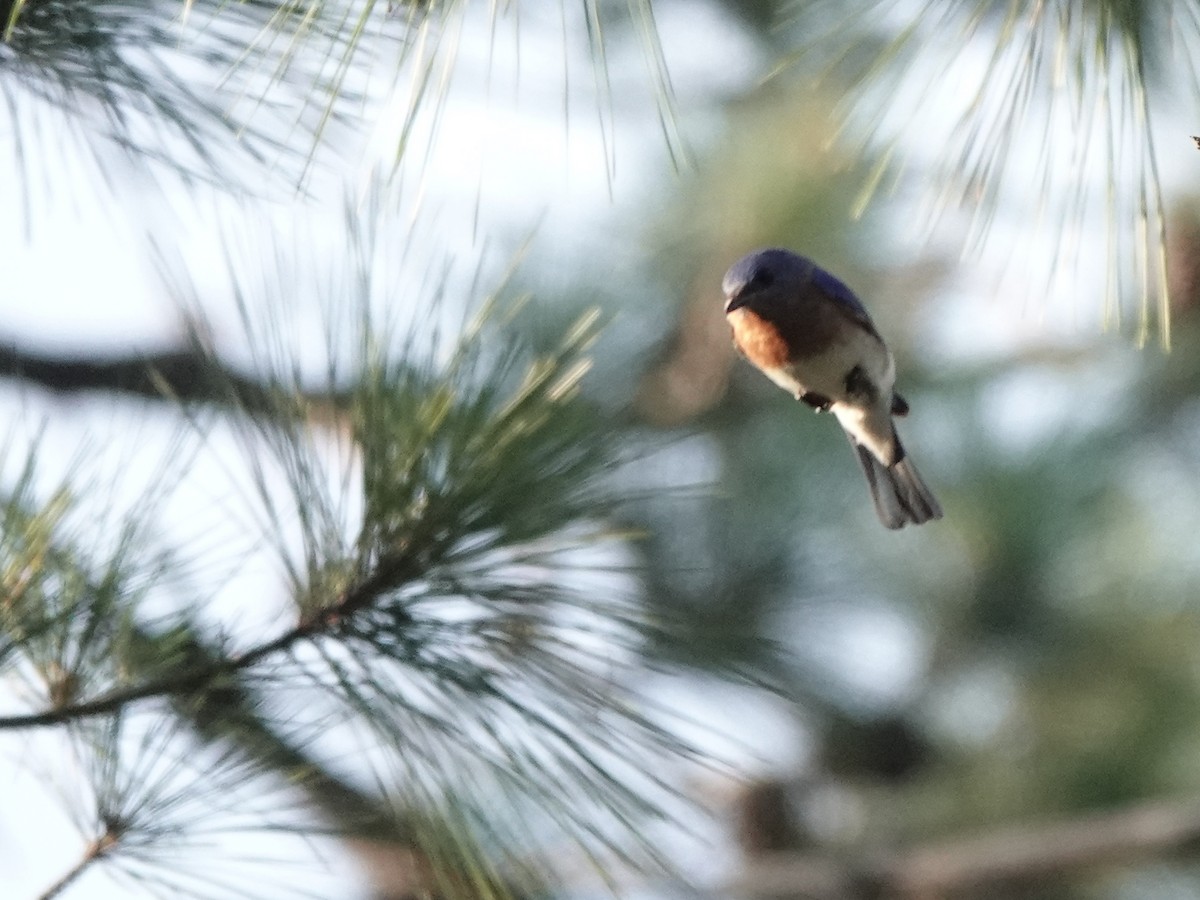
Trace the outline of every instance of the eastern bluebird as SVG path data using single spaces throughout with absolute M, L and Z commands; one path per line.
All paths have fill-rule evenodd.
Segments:
M 807 259 L 784 249 L 771 248 L 754 252 L 737 261 L 724 276 L 725 311 L 737 349 L 771 380 L 817 411 L 832 411 L 849 438 L 865 473 L 878 515 L 885 526 L 894 529 L 943 517 L 941 507 L 904 451 L 892 418 L 908 414 L 908 404 L 895 390 L 895 360 L 859 300 L 843 283 Z

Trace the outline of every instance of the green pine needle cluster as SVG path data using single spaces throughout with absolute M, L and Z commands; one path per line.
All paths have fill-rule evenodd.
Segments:
M 1156 333 L 1162 346 L 1170 346 L 1170 300 L 1166 269 L 1166 216 L 1158 156 L 1173 149 L 1156 147 L 1154 110 L 1190 97 L 1200 86 L 1192 60 L 1200 46 L 1200 20 L 1192 4 L 1170 5 L 1128 0 L 937 4 L 902 12 L 887 0 L 866 0 L 850 4 L 815 3 L 795 8 L 783 32 L 796 35 L 796 50 L 776 68 L 780 73 L 802 60 L 842 83 L 840 148 L 868 165 L 854 209 L 859 216 L 881 192 L 907 193 L 923 202 L 927 232 L 942 224 L 969 256 L 988 244 L 1002 246 L 1017 291 L 1037 299 L 1066 292 L 1079 284 L 1104 298 L 1098 306 L 1105 324 L 1119 329 L 1130 324 L 1139 345 Z M 1189 125 L 1179 124 L 1177 152 L 1185 152 Z M 1080 253 L 1087 246 L 1103 248 L 1091 257 Z

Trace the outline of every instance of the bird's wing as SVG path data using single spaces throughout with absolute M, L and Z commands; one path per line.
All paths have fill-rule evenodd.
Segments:
M 840 310 L 845 313 L 850 320 L 873 335 L 879 336 L 865 308 L 853 292 L 842 281 L 814 264 L 810 277 L 810 284 L 835 303 Z

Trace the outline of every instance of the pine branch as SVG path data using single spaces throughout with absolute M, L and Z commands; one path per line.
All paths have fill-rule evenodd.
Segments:
M 95 699 L 27 715 L 0 717 L 0 731 L 50 726 L 117 712 L 130 704 L 146 699 L 165 696 L 182 697 L 201 695 L 211 690 L 216 682 L 246 670 L 268 658 L 288 650 L 301 641 L 330 632 L 342 626 L 350 616 L 366 607 L 383 593 L 393 590 L 409 578 L 415 576 L 417 570 L 404 560 L 395 558 L 382 561 L 376 570 L 332 603 L 306 616 L 304 621 L 274 638 L 234 657 L 216 659 L 176 671 L 135 686 L 118 689 Z
M 186 669 L 131 687 L 115 690 L 93 700 L 76 703 L 28 715 L 0 717 L 0 731 L 51 726 L 117 712 L 136 701 L 163 696 L 190 696 L 205 692 L 219 679 L 246 669 L 265 658 L 287 649 L 309 634 L 309 628 L 298 626 L 239 657 L 216 661 L 208 665 Z

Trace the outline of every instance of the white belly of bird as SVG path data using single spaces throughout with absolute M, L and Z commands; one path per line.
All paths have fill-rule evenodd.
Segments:
M 895 377 L 894 359 L 886 347 L 866 331 L 855 331 L 853 339 L 830 348 L 825 352 L 779 368 L 763 371 L 777 385 L 798 397 L 805 393 L 816 393 L 832 401 L 831 409 L 844 429 L 886 463 L 892 456 L 893 437 L 890 408 Z M 874 402 L 864 402 L 865 398 L 848 396 L 845 377 L 856 365 L 877 389 L 878 394 Z
M 765 373 L 779 386 L 798 396 L 807 392 L 819 394 L 835 402 L 847 400 L 846 376 L 855 366 L 860 367 L 867 379 L 878 389 L 879 395 L 889 403 L 895 379 L 895 366 L 891 353 L 882 343 L 865 331 L 855 330 L 851 339 L 830 347 L 824 352 Z

